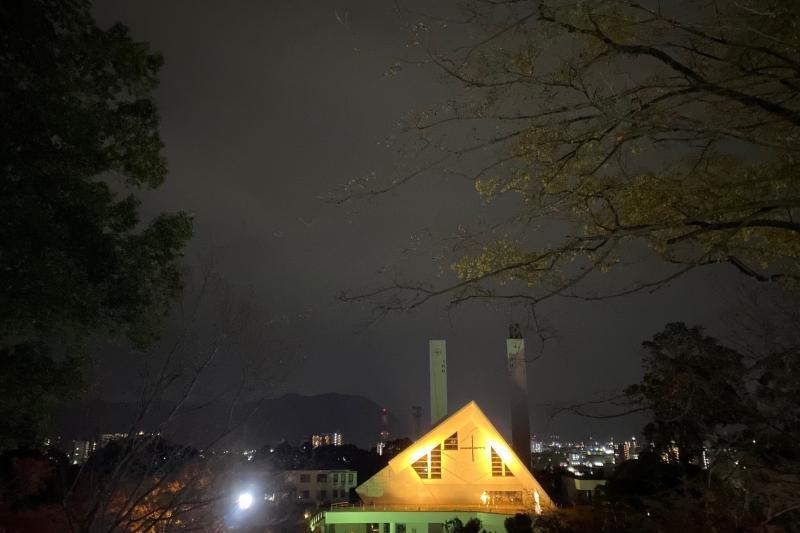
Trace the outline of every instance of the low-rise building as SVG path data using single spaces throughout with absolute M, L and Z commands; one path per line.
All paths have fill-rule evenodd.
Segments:
M 283 480 L 290 493 L 291 497 L 299 502 L 311 505 L 320 506 L 333 503 L 348 502 L 350 491 L 358 485 L 357 472 L 352 470 L 336 470 L 289 470 L 283 472 Z
M 562 475 L 562 483 L 566 504 L 571 506 L 580 505 L 592 505 L 595 499 L 598 488 L 606 485 L 607 480 L 602 478 L 591 476 L 581 476 L 577 474 L 568 474 Z

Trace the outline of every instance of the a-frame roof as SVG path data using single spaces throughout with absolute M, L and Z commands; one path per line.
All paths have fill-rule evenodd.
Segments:
M 534 501 L 545 508 L 553 505 L 545 491 L 475 402 L 472 401 L 443 420 L 406 449 L 390 460 L 386 467 L 357 488 L 358 493 L 366 503 L 417 505 L 478 505 L 482 494 L 500 495 L 525 493 L 532 508 Z M 435 457 L 437 476 L 429 475 L 424 462 L 431 468 L 431 457 Z M 454 437 L 459 444 L 449 447 L 442 444 Z M 497 467 L 502 473 L 498 478 Z

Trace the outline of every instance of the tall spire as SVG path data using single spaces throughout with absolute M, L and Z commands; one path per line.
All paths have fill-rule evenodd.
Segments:
M 527 362 L 525 354 L 525 344 L 519 324 L 513 323 L 509 327 L 509 335 L 506 343 L 511 411 L 512 447 L 517 455 L 529 469 L 530 467 L 530 428 L 528 398 L 527 371 Z
M 430 403 L 431 425 L 434 425 L 447 415 L 447 379 L 446 356 L 446 340 L 429 340 L 429 346 L 430 368 Z

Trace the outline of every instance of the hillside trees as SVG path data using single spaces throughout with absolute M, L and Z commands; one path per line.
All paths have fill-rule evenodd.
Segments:
M 653 417 L 643 431 L 648 440 L 661 452 L 665 452 L 673 446 L 677 446 L 679 459 L 682 464 L 701 463 L 704 448 L 721 428 L 732 427 L 751 417 L 745 414 L 746 392 L 745 388 L 747 368 L 741 354 L 720 344 L 717 340 L 707 336 L 697 327 L 688 327 L 682 323 L 671 323 L 651 339 L 643 343 L 644 355 L 643 359 L 644 375 L 641 383 L 628 388 L 625 394 L 651 409 Z M 733 442 L 720 442 L 721 447 Z
M 215 531 L 227 529 L 223 523 L 233 508 L 232 498 L 246 481 L 249 461 L 240 454 L 226 452 L 246 447 L 246 427 L 281 378 L 286 349 L 267 338 L 257 306 L 234 291 L 209 267 L 202 276 L 185 275 L 186 287 L 171 316 L 168 331 L 146 352 L 116 353 L 114 387 L 137 395 L 137 402 L 112 409 L 113 416 L 104 416 L 109 404 L 89 402 L 77 408 L 76 415 L 61 425 L 69 437 L 97 438 L 98 431 L 103 433 L 85 463 L 76 456 L 67 457 L 54 449 L 44 452 L 21 449 L 0 453 L 0 521 L 18 524 L 22 530 L 40 530 L 38 516 L 47 516 L 59 531 L 92 532 L 111 531 Z M 76 424 L 76 417 L 87 419 L 88 425 Z
M 80 469 L 62 499 L 62 506 L 73 531 L 222 531 L 224 513 L 230 510 L 230 493 L 237 486 L 237 462 L 242 455 L 222 453 L 226 449 L 241 447 L 242 429 L 258 409 L 258 400 L 271 393 L 281 376 L 283 353 L 267 340 L 258 309 L 251 300 L 244 300 L 208 266 L 199 276 L 186 275 L 185 280 L 187 286 L 173 314 L 168 333 L 146 353 L 142 353 L 127 371 L 140 377 L 134 385 L 139 395 L 135 408 L 127 417 L 119 417 L 117 431 L 123 430 L 127 437 L 110 443 L 94 454 Z
M 742 527 L 742 521 L 767 527 L 795 523 L 800 502 L 795 488 L 800 481 L 800 434 L 797 423 L 800 416 L 800 406 L 797 401 L 800 360 L 798 345 L 784 344 L 769 352 L 746 356 L 705 334 L 700 328 L 673 322 L 643 344 L 644 375 L 641 382 L 627 389 L 626 394 L 632 403 L 648 408 L 652 418 L 643 431 L 657 455 L 671 458 L 683 468 L 685 479 L 695 477 L 691 490 L 703 496 L 705 512 L 714 514 L 712 522 L 723 520 Z M 690 476 L 692 465 L 708 466 L 706 479 L 697 480 L 695 475 Z M 677 447 L 677 457 L 670 451 Z M 680 487 L 685 494 L 689 487 Z
M 178 260 L 193 228 L 187 213 L 161 214 L 143 220 L 136 190 L 159 187 L 167 173 L 158 127 L 158 114 L 152 97 L 162 59 L 143 43 L 135 42 L 121 23 L 102 31 L 93 21 L 88 0 L 51 1 L 5 1 L 0 8 L 0 195 L 0 390 L 3 426 L 0 447 L 34 443 L 43 428 L 22 432 L 40 423 L 54 403 L 80 391 L 86 344 L 91 335 L 100 331 L 123 334 L 137 346 L 145 346 L 158 336 L 160 324 L 181 288 Z M 12 399 L 27 398 L 25 407 L 17 405 Z
M 346 198 L 379 194 L 425 175 L 455 171 L 470 178 L 487 204 L 511 196 L 518 208 L 512 215 L 482 231 L 462 234 L 455 241 L 452 267 L 459 280 L 448 285 L 393 283 L 364 296 L 381 299 L 384 309 L 407 309 L 444 294 L 454 303 L 477 298 L 499 298 L 537 302 L 557 295 L 593 298 L 616 296 L 657 287 L 702 266 L 724 265 L 754 280 L 795 285 L 800 275 L 799 165 L 800 149 L 800 40 L 800 6 L 775 0 L 658 2 L 549 0 L 537 1 L 468 2 L 462 20 L 442 20 L 413 13 L 415 39 L 427 61 L 436 65 L 462 90 L 444 105 L 419 113 L 407 128 L 419 147 L 420 168 L 382 187 L 358 181 L 348 185 Z M 646 252 L 664 265 L 648 277 L 589 292 L 580 284 L 595 271 L 623 270 L 627 259 Z

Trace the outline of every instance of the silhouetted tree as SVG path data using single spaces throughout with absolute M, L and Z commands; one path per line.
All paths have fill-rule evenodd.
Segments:
M 139 402 L 125 439 L 112 442 L 83 465 L 62 504 L 73 530 L 88 533 L 124 530 L 137 531 L 224 530 L 223 518 L 233 505 L 231 491 L 237 486 L 238 463 L 244 460 L 240 453 L 219 453 L 230 445 L 221 443 L 246 422 L 256 407 L 242 408 L 242 403 L 267 390 L 278 367 L 278 355 L 262 354 L 255 361 L 239 353 L 242 343 L 262 340 L 263 329 L 253 315 L 255 311 L 250 305 L 238 306 L 222 281 L 210 270 L 206 270 L 196 291 L 186 291 L 183 304 L 174 318 L 181 325 L 144 358 Z M 228 416 L 225 425 L 205 428 L 196 446 L 172 443 L 161 435 L 169 434 L 181 417 L 207 404 L 197 390 L 209 386 L 221 366 L 229 369 L 237 367 L 242 378 L 222 391 L 216 400 L 225 406 Z M 148 417 L 158 406 L 162 407 L 158 416 Z
M 486 533 L 482 526 L 482 522 L 476 518 L 471 518 L 464 524 L 459 518 L 455 517 L 453 519 L 448 521 L 444 524 L 444 528 L 447 533 Z
M 643 453 L 639 460 L 622 464 L 608 486 L 610 497 L 635 508 L 647 510 L 649 519 L 665 530 L 690 529 L 696 526 L 760 531 L 767 527 L 783 527 L 790 531 L 800 508 L 800 500 L 796 488 L 800 480 L 800 405 L 797 401 L 800 352 L 796 347 L 784 347 L 778 351 L 745 359 L 740 353 L 703 334 L 700 328 L 674 322 L 643 344 L 645 373 L 641 383 L 626 390 L 631 401 L 648 409 L 653 417 L 643 430 L 653 447 L 654 453 Z M 660 464 L 674 457 L 668 452 L 677 446 L 679 460 L 673 465 Z
M 136 346 L 145 346 L 157 338 L 162 321 L 182 289 L 178 261 L 192 231 L 191 219 L 186 213 L 160 214 L 147 221 L 141 220 L 136 190 L 161 186 L 167 171 L 158 129 L 158 116 L 152 94 L 163 59 L 150 51 L 147 44 L 132 40 L 126 27 L 118 23 L 104 31 L 95 24 L 89 1 L 11 0 L 0 5 L 0 143 L 0 372 L 0 417 L 3 421 L 0 447 L 37 443 L 43 421 L 54 403 L 80 391 L 84 386 L 79 376 L 90 335 L 99 331 L 125 334 Z
M 670 323 L 650 340 L 643 343 L 644 353 L 643 361 L 644 375 L 641 383 L 628 388 L 625 393 L 636 402 L 650 408 L 654 419 L 644 427 L 644 435 L 661 453 L 676 445 L 680 462 L 684 464 L 700 460 L 704 446 L 723 430 L 740 423 L 745 413 L 745 387 L 747 370 L 739 353 L 722 345 L 715 339 L 704 335 L 699 327 L 687 327 L 684 323 Z
M 526 514 L 517 513 L 512 517 L 505 518 L 504 525 L 507 533 L 532 533 L 532 520 L 530 516 Z
M 436 66 L 459 88 L 447 101 L 420 112 L 407 128 L 416 168 L 385 184 L 353 179 L 336 201 L 381 194 L 418 179 L 450 173 L 471 179 L 484 202 L 502 201 L 503 209 L 513 214 L 484 228 L 459 227 L 451 253 L 444 256 L 442 268 L 452 267 L 459 280 L 448 283 L 396 281 L 359 296 L 380 301 L 382 310 L 409 309 L 441 295 L 456 303 L 466 300 L 500 298 L 534 303 L 563 294 L 593 299 L 652 289 L 702 266 L 724 264 L 757 281 L 799 281 L 800 136 L 800 46 L 795 38 L 800 18 L 798 3 L 775 0 L 736 0 L 668 2 L 549 0 L 534 1 L 476 1 L 463 2 L 463 17 L 407 12 L 420 60 Z M 580 284 L 596 272 L 624 269 L 628 259 L 645 249 L 663 265 L 649 277 L 588 291 Z

